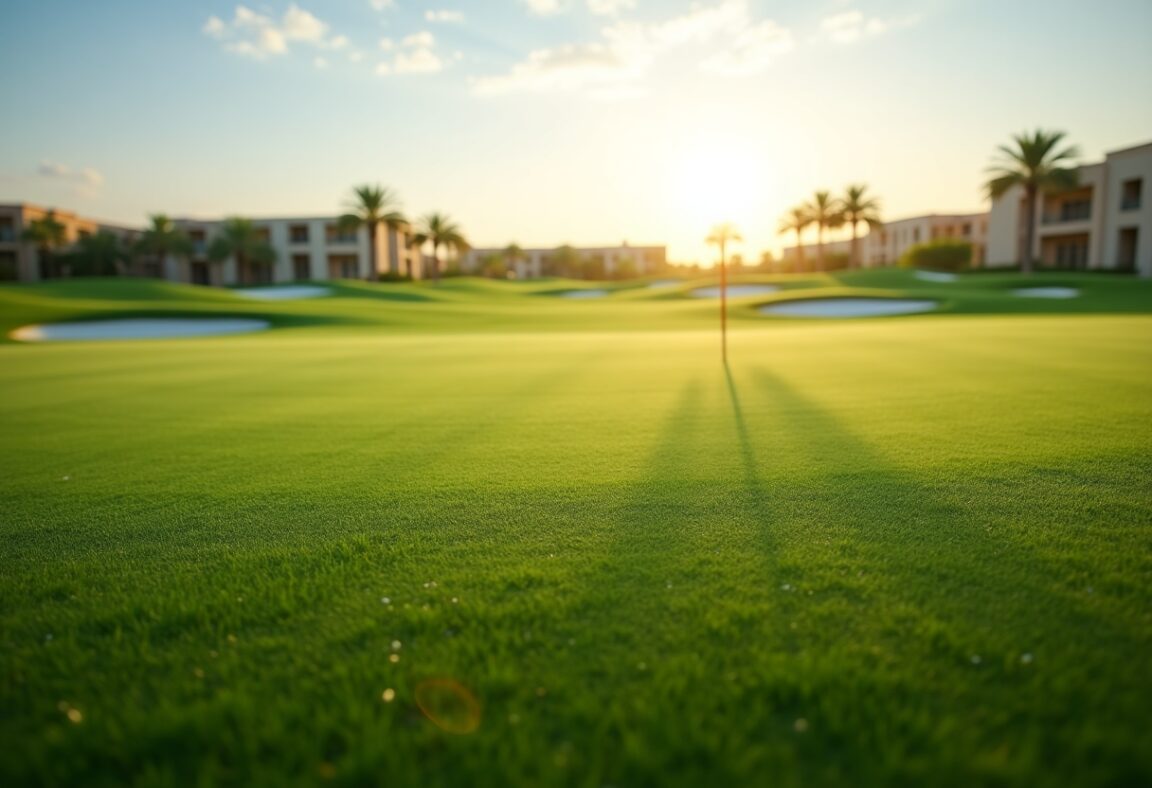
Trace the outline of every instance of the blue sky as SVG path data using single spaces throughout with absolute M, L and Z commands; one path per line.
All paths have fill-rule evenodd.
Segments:
M 676 261 L 706 257 L 703 239 L 713 221 L 733 220 L 743 229 L 748 258 L 780 245 L 775 230 L 780 213 L 815 190 L 865 181 L 883 202 L 885 217 L 981 208 L 981 169 L 1010 133 L 1038 126 L 1065 130 L 1089 162 L 1114 149 L 1152 139 L 1152 1 L 1106 0 L 1090 4 L 1057 0 L 863 0 L 667 2 L 648 0 L 300 0 L 296 2 L 143 2 L 139 0 L 7 0 L 0 9 L 0 106 L 5 107 L 0 158 L 0 200 L 39 202 L 110 220 L 141 224 L 149 211 L 182 216 L 329 214 L 338 211 L 351 186 L 370 181 L 395 188 L 412 216 L 439 209 L 456 217 L 476 245 L 667 243 Z

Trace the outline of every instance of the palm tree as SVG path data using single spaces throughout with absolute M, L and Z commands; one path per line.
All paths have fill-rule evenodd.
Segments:
M 161 276 L 164 261 L 168 256 L 173 255 L 186 258 L 191 255 L 193 248 L 192 242 L 186 233 L 175 225 L 171 219 L 165 214 L 149 215 L 150 225 L 143 233 L 137 243 L 137 249 L 141 252 L 155 256 L 161 265 Z
M 405 217 L 399 212 L 399 201 L 396 195 L 386 187 L 366 185 L 353 188 L 353 198 L 349 200 L 346 207 L 351 211 L 339 218 L 339 226 L 344 229 L 358 230 L 362 226 L 367 228 L 369 243 L 369 270 L 366 278 L 370 281 L 377 279 L 376 245 L 377 229 L 380 223 L 393 230 L 406 223 Z
M 987 170 L 991 177 L 985 184 L 988 195 L 992 200 L 998 199 L 1014 186 L 1021 186 L 1024 192 L 1025 247 L 1021 262 L 1022 273 L 1030 273 L 1032 269 L 1032 254 L 1035 230 L 1035 207 L 1038 194 L 1047 191 L 1058 191 L 1075 187 L 1078 181 L 1075 170 L 1062 166 L 1080 155 L 1075 145 L 1057 150 L 1066 134 L 1058 131 L 1048 132 L 1039 129 L 1030 135 L 1026 132 L 1012 136 L 1014 146 L 1002 145 L 997 148 L 1001 160 L 993 163 Z
M 438 282 L 440 278 L 440 271 L 439 250 L 441 246 L 453 249 L 458 253 L 466 249 L 468 244 L 459 227 L 445 214 L 434 212 L 421 218 L 417 230 L 412 237 L 412 244 L 421 247 L 426 243 L 431 243 L 433 248 L 432 274 L 434 282 Z
M 822 271 L 825 265 L 824 254 L 824 229 L 838 229 L 844 222 L 844 214 L 840 202 L 831 196 L 830 191 L 816 191 L 810 202 L 805 206 L 817 228 L 817 268 Z
M 743 240 L 738 231 L 732 224 L 724 223 L 714 227 L 705 242 L 709 244 L 714 244 L 718 246 L 720 254 L 721 302 L 722 356 L 724 363 L 727 364 L 726 319 L 727 282 L 726 265 L 726 247 L 729 242 L 739 242 Z
M 881 221 L 879 215 L 880 204 L 878 199 L 867 195 L 867 186 L 863 184 L 855 184 L 847 187 L 845 195 L 841 201 L 841 206 L 844 222 L 851 226 L 851 247 L 849 263 L 849 267 L 862 267 L 858 255 L 857 224 L 864 221 L 871 231 L 881 226 Z
M 795 232 L 796 236 L 797 266 L 797 271 L 802 271 L 804 267 L 804 249 L 802 243 L 802 232 L 814 222 L 805 205 L 800 205 L 790 209 L 781 220 L 778 229 L 778 234 L 785 234 L 789 232 Z
M 275 251 L 263 237 L 251 220 L 238 217 L 232 217 L 224 221 L 219 233 L 212 241 L 208 250 L 208 258 L 214 262 L 221 262 L 229 257 L 234 257 L 237 264 L 238 276 L 242 282 L 261 278 L 254 275 L 257 269 L 265 269 L 275 263 L 276 256 Z
M 517 263 L 525 258 L 523 250 L 516 242 L 512 242 L 503 250 L 503 257 L 511 268 L 519 273 L 517 269 Z
M 126 272 L 126 265 L 131 257 L 131 249 L 126 246 L 121 237 L 107 230 L 101 230 L 94 234 L 80 237 L 77 241 L 75 251 L 68 255 L 74 270 L 82 276 L 108 276 L 121 275 Z
M 49 210 L 44 217 L 30 221 L 22 236 L 24 240 L 35 243 L 39 251 L 41 267 L 41 275 L 45 277 L 52 276 L 56 274 L 53 258 L 53 252 L 66 244 L 66 227 L 56 219 L 55 210 Z
M 558 276 L 575 278 L 579 276 L 582 262 L 580 254 L 570 244 L 564 244 L 557 248 L 546 258 L 544 274 L 548 276 Z

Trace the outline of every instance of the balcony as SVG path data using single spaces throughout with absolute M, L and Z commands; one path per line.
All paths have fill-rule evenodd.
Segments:
M 1055 211 L 1045 213 L 1042 217 L 1041 223 L 1045 225 L 1065 224 L 1074 222 L 1089 221 L 1091 217 L 1091 203 L 1069 203 L 1061 206 Z

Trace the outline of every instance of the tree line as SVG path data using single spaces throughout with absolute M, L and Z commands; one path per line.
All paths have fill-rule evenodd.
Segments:
M 150 214 L 148 227 L 133 241 L 106 229 L 80 237 L 69 249 L 65 226 L 50 209 L 43 217 L 29 222 L 23 233 L 23 239 L 36 245 L 44 265 L 50 275 L 114 276 L 127 274 L 144 259 L 151 258 L 161 262 L 168 257 L 188 260 L 195 254 L 195 245 L 189 235 L 165 214 Z M 366 229 L 373 240 L 381 224 L 396 231 L 411 226 L 409 245 L 421 249 L 430 244 L 433 252 L 429 274 L 436 281 L 441 273 L 440 249 L 455 249 L 458 254 L 469 247 L 460 227 L 447 214 L 432 212 L 411 223 L 402 215 L 396 194 L 387 187 L 364 185 L 355 188 L 336 224 L 342 230 Z M 276 252 L 254 220 L 233 216 L 224 220 L 205 251 L 209 262 L 220 263 L 229 258 L 235 258 L 239 270 L 254 272 L 258 278 L 276 263 Z M 369 243 L 369 279 L 377 279 L 376 243 Z

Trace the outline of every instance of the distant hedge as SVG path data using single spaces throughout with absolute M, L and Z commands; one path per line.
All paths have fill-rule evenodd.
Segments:
M 966 241 L 943 239 L 911 246 L 900 258 L 899 266 L 909 268 L 920 268 L 944 271 L 958 271 L 966 269 L 970 266 L 972 258 L 972 244 Z

